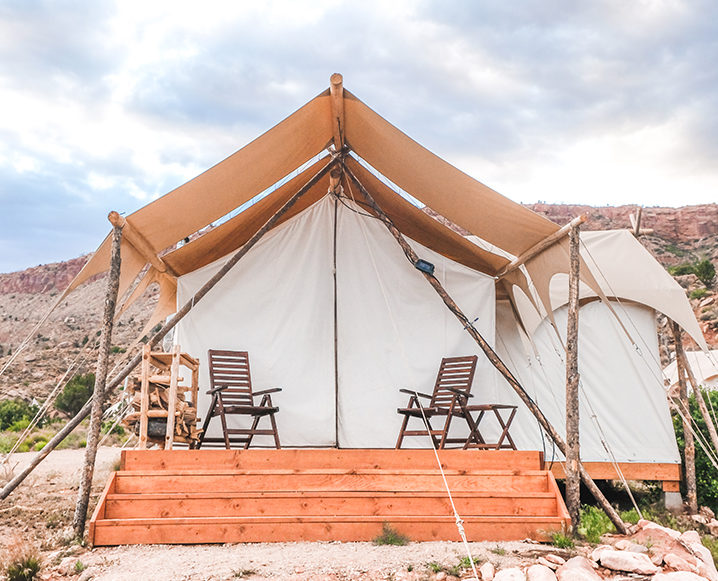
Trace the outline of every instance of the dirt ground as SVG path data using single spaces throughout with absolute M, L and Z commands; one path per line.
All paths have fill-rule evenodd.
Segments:
M 43 561 L 42 579 L 75 578 L 79 581 L 160 579 L 166 580 L 285 579 L 300 581 L 357 579 L 361 580 L 388 579 L 409 581 L 434 578 L 437 570 L 454 568 L 467 553 L 462 543 L 442 542 L 412 543 L 406 546 L 377 546 L 371 543 L 282 543 L 182 546 L 148 545 L 89 549 L 73 541 L 70 528 L 85 450 L 62 450 L 52 452 L 8 498 L 0 502 L 0 549 L 17 539 L 35 544 L 41 552 Z M 482 561 L 491 561 L 499 568 L 517 564 L 548 552 L 562 554 L 557 548 L 528 543 L 470 543 L 471 554 Z M 92 510 L 111 471 L 119 465 L 120 449 L 104 447 L 99 450 L 91 504 Z M 15 454 L 7 465 L 0 465 L 0 484 L 5 484 L 12 473 L 18 473 L 37 453 Z

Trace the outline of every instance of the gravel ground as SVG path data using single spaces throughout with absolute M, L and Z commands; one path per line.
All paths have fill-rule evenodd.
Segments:
M 0 548 L 17 539 L 40 547 L 44 563 L 43 579 L 75 578 L 79 581 L 159 579 L 163 580 L 290 579 L 300 581 L 357 579 L 361 580 L 388 579 L 412 581 L 436 577 L 427 565 L 434 562 L 434 569 L 455 567 L 466 553 L 462 543 L 444 542 L 412 543 L 406 546 L 377 546 L 370 543 L 275 543 L 187 546 L 147 545 L 90 549 L 71 542 L 69 529 L 77 493 L 78 481 L 84 457 L 84 450 L 60 450 L 51 453 L 7 500 L 0 501 Z M 547 551 L 557 552 L 555 548 L 526 543 L 471 543 L 472 555 L 482 561 L 490 560 L 499 567 L 506 567 Z M 92 509 L 110 473 L 119 461 L 120 449 L 104 447 L 99 449 L 94 481 Z M 8 464 L 15 475 L 26 466 L 37 453 L 15 454 Z M 5 483 L 11 471 L 0 466 L 0 485 Z

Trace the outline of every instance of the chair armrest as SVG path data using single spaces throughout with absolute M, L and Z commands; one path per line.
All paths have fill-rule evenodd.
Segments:
M 446 387 L 444 388 L 458 395 L 463 397 L 470 398 L 474 396 L 471 393 L 457 389 L 450 387 Z
M 414 395 L 428 399 L 431 399 L 431 395 L 426 394 L 412 390 L 406 389 L 399 389 L 400 393 L 406 393 L 404 394 Z
M 207 391 L 206 394 L 210 394 L 210 395 L 223 390 L 227 388 L 227 386 L 218 386 Z
M 265 390 L 253 392 L 253 395 L 256 396 L 268 394 L 282 391 L 282 388 L 271 388 Z

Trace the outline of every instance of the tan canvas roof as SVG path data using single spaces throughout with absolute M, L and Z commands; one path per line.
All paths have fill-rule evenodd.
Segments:
M 123 236 L 120 294 L 124 293 L 148 263 L 148 248 L 154 264 L 143 283 L 158 282 L 163 290 L 162 312 L 167 311 L 174 295 L 173 277 L 187 274 L 241 247 L 275 212 L 327 162 L 326 158 L 315 162 L 291 179 L 287 178 L 333 143 L 344 142 L 350 151 L 345 161 L 399 229 L 407 236 L 460 263 L 489 274 L 498 274 L 510 259 L 482 249 L 410 203 L 351 156 L 357 156 L 397 186 L 458 226 L 512 256 L 522 255 L 558 230 L 559 226 L 503 196 L 442 160 L 400 131 L 345 89 L 341 104 L 337 106 L 336 93 L 323 92 L 273 128 L 209 170 L 126 217 L 126 221 L 142 244 L 133 243 Z M 539 291 L 539 300 L 548 308 L 549 282 L 554 274 L 567 270 L 564 244 L 557 244 L 525 264 Z M 282 180 L 288 180 L 256 203 L 191 242 L 166 253 L 158 264 L 157 254 L 227 215 Z M 109 236 L 69 287 L 66 293 L 109 267 Z M 329 189 L 327 176 L 312 187 L 279 223 L 287 220 L 323 197 Z M 603 293 L 588 269 L 583 269 L 582 279 L 598 293 Z M 517 275 L 510 280 L 531 296 L 525 277 Z M 345 192 L 352 193 L 344 180 Z

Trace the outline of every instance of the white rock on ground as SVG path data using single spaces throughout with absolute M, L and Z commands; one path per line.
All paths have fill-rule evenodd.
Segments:
M 601 581 L 601 577 L 594 571 L 591 561 L 581 556 L 577 556 L 570 559 L 557 570 L 557 577 L 559 581 Z
M 601 554 L 608 550 L 614 550 L 612 546 L 608 545 L 600 545 L 594 549 L 591 554 L 591 559 L 596 562 L 600 561 Z
M 547 566 L 539 564 L 535 564 L 528 567 L 526 574 L 527 581 L 556 581 L 557 579 L 556 574 Z
M 639 553 L 648 553 L 648 548 L 645 546 L 631 541 L 626 539 L 624 539 L 615 543 L 615 548 L 621 550 L 634 552 Z
M 487 561 L 479 567 L 479 572 L 483 581 L 493 581 L 495 574 L 495 567 L 491 562 Z
M 665 533 L 669 536 L 674 539 L 680 539 L 681 533 L 672 529 L 665 527 L 659 525 L 650 521 L 644 520 L 639 520 L 638 527 L 643 530 L 657 530 L 661 531 Z
M 710 550 L 707 548 L 700 542 L 685 543 L 698 559 L 698 573 L 712 581 L 718 581 L 718 571 L 713 560 Z
M 678 572 L 663 573 L 659 573 L 653 576 L 652 581 L 704 581 L 707 579 L 694 573 L 686 571 L 676 571 Z
M 604 567 L 616 571 L 621 571 L 646 575 L 654 574 L 660 571 L 660 568 L 653 564 L 648 556 L 645 554 L 626 551 L 606 550 L 601 553 L 600 558 L 600 564 Z
M 511 568 L 503 569 L 497 572 L 494 577 L 494 581 L 526 581 L 526 576 L 520 568 L 516 567 Z
M 557 564 L 550 561 L 543 557 L 538 557 L 537 562 L 542 565 L 548 567 L 553 570 L 557 570 L 560 565 Z
M 545 555 L 545 559 L 550 562 L 557 565 L 563 565 L 566 561 L 565 559 L 557 555 L 550 553 L 549 553 Z
M 665 564 L 667 566 L 678 571 L 686 571 L 696 573 L 698 572 L 698 567 L 685 559 L 677 555 L 669 553 L 663 557 L 663 561 Z

